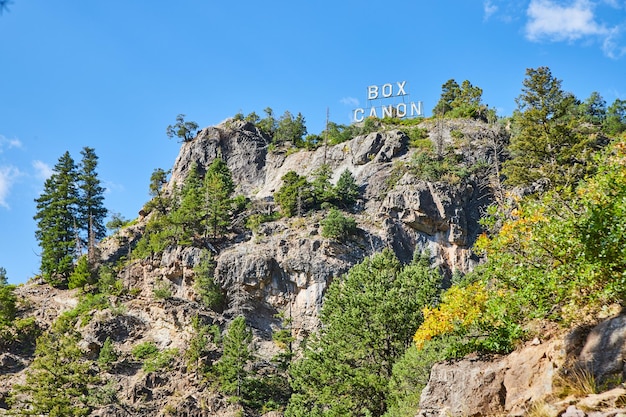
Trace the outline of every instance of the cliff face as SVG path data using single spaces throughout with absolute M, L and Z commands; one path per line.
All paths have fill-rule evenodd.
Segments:
M 547 342 L 538 338 L 508 355 L 484 358 L 470 357 L 454 362 L 437 364 L 432 368 L 429 381 L 421 396 L 419 417 L 429 417 L 446 415 L 459 416 L 493 416 L 498 415 L 521 416 L 528 415 L 596 417 L 623 415 L 626 411 L 626 391 L 622 383 L 626 369 L 626 315 L 616 314 L 597 323 L 552 336 Z M 555 330 L 541 329 L 541 333 L 547 336 Z
M 161 255 L 122 264 L 116 273 L 128 293 L 113 300 L 111 306 L 101 311 L 93 309 L 87 324 L 79 323 L 75 328 L 81 335 L 80 348 L 96 359 L 107 338 L 111 337 L 120 359 L 102 375 L 118 388 L 117 403 L 95 408 L 93 415 L 109 416 L 144 415 L 229 416 L 238 412 L 236 407 L 185 370 L 184 353 L 196 332 L 191 319 L 198 317 L 206 326 L 215 325 L 222 330 L 235 315 L 243 313 L 252 327 L 259 361 L 255 372 L 263 372 L 263 366 L 281 350 L 272 340 L 272 334 L 282 326 L 280 316 L 289 318 L 296 343 L 318 327 L 317 315 L 329 283 L 368 256 L 390 246 L 402 261 L 409 261 L 416 251 L 428 250 L 434 262 L 450 277 L 453 271 L 467 272 L 478 260 L 471 252 L 470 247 L 480 230 L 478 219 L 491 198 L 484 179 L 474 175 L 455 184 L 423 181 L 409 168 L 416 150 L 409 147 L 409 139 L 401 130 L 375 132 L 337 145 L 292 153 L 280 149 L 269 152 L 267 139 L 254 125 L 231 120 L 221 125 L 204 129 L 192 140 L 183 144 L 173 167 L 168 190 L 183 183 L 192 165 L 196 163 L 201 175 L 215 157 L 223 157 L 232 173 L 237 193 L 246 196 L 256 211 L 277 211 L 272 194 L 281 187 L 283 175 L 292 170 L 308 176 L 325 163 L 331 168 L 333 184 L 345 169 L 351 170 L 362 194 L 352 212 L 359 229 L 355 237 L 342 242 L 323 238 L 319 232 L 324 211 L 311 212 L 302 218 L 283 219 L 263 224 L 253 232 L 235 226 L 227 238 L 210 245 L 215 265 L 214 279 L 230 300 L 240 300 L 221 314 L 202 306 L 194 286 L 194 270 L 201 262 L 201 247 L 169 247 Z M 34 317 L 40 328 L 47 330 L 60 314 L 75 307 L 78 302 L 76 292 L 55 290 L 35 280 L 17 290 L 23 305 L 20 315 Z M 452 144 L 454 130 L 471 139 L 471 146 L 459 150 L 466 161 L 494 162 L 487 140 L 499 134 L 489 126 L 478 123 L 452 121 L 443 126 L 423 123 L 430 137 L 442 146 Z M 33 358 L 33 351 L 12 346 L 0 354 L 4 377 L 0 381 L 0 414 L 13 384 L 24 381 L 25 373 Z M 134 224 L 101 242 L 99 249 L 102 264 L 113 264 L 128 255 L 141 237 L 148 217 L 140 217 Z M 177 349 L 181 354 L 174 358 L 167 372 L 145 372 L 131 354 L 133 347 L 147 341 L 155 343 L 159 349 Z M 215 343 L 207 348 L 211 357 L 219 358 L 220 347 Z M 165 286 L 169 292 L 168 298 L 155 297 L 155 289 Z

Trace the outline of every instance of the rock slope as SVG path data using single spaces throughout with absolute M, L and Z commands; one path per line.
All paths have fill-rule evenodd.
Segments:
M 469 249 L 480 230 L 478 219 L 491 198 L 483 178 L 471 176 L 455 184 L 423 181 L 408 169 L 417 150 L 409 146 L 410 139 L 402 130 L 394 129 L 371 133 L 334 146 L 290 153 L 282 149 L 268 151 L 269 139 L 252 124 L 230 120 L 218 126 L 202 129 L 196 138 L 183 144 L 173 167 L 168 190 L 183 183 L 192 165 L 196 163 L 201 174 L 216 157 L 223 158 L 230 169 L 239 194 L 246 196 L 257 210 L 277 210 L 272 194 L 280 188 L 282 176 L 292 170 L 308 176 L 325 163 L 330 167 L 334 183 L 346 168 L 352 172 L 361 190 L 361 198 L 353 210 L 359 232 L 354 238 L 341 242 L 324 238 L 319 233 L 324 211 L 311 212 L 302 218 L 285 219 L 263 224 L 253 232 L 234 226 L 228 238 L 212 245 L 216 281 L 230 299 L 242 296 L 236 311 L 231 308 L 219 314 L 202 306 L 194 287 L 194 270 L 201 262 L 201 248 L 172 246 L 159 255 L 140 260 L 124 261 L 142 235 L 148 218 L 142 212 L 136 222 L 101 242 L 99 249 L 102 264 L 119 264 L 116 277 L 123 283 L 126 294 L 113 298 L 108 308 L 90 311 L 87 323 L 78 323 L 75 328 L 81 335 L 80 349 L 96 359 L 108 336 L 118 353 L 118 360 L 102 374 L 118 391 L 116 403 L 96 408 L 92 415 L 104 416 L 177 415 L 184 416 L 237 415 L 240 409 L 185 370 L 184 354 L 196 332 L 192 323 L 195 316 L 206 326 L 214 325 L 222 331 L 235 315 L 243 313 L 253 330 L 258 359 L 256 372 L 260 372 L 279 351 L 271 335 L 282 326 L 278 316 L 291 318 L 292 333 L 298 341 L 318 328 L 317 314 L 322 304 L 325 291 L 333 280 L 369 255 L 391 246 L 401 260 L 408 262 L 416 251 L 429 250 L 432 258 L 450 278 L 454 271 L 469 271 L 478 260 Z M 20 315 L 34 317 L 40 329 L 47 330 L 62 313 L 75 307 L 78 302 L 76 291 L 55 290 L 36 279 L 17 289 L 21 305 Z M 493 155 L 485 139 L 500 134 L 495 128 L 481 123 L 452 121 L 442 126 L 424 122 L 424 127 L 433 141 L 451 145 L 455 137 L 465 136 L 472 145 L 458 151 L 468 163 L 493 162 Z M 0 416 L 7 407 L 6 401 L 14 383 L 23 382 L 34 351 L 13 346 L 0 351 Z M 179 349 L 165 372 L 146 372 L 130 352 L 141 342 L 152 342 L 160 349 Z M 167 287 L 169 294 L 166 298 L 155 296 L 155 288 Z M 219 358 L 219 345 L 209 346 L 210 356 Z

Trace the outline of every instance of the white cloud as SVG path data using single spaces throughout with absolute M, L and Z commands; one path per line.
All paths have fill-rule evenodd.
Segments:
M 0 135 L 0 153 L 2 153 L 6 147 L 6 149 L 17 148 L 21 148 L 22 144 L 20 140 L 16 138 L 10 139 L 2 135 Z
M 36 174 L 35 174 L 37 178 L 44 180 L 48 179 L 53 173 L 53 169 L 47 164 L 41 161 L 37 160 L 36 160 L 32 162 L 32 165 L 35 170 Z
M 610 34 L 610 29 L 596 22 L 594 12 L 594 4 L 587 0 L 576 0 L 572 4 L 564 6 L 550 0 L 531 0 L 530 4 L 527 10 L 527 14 L 530 19 L 526 26 L 526 36 L 529 40 L 534 41 L 546 40 L 551 41 L 571 41 L 590 36 L 606 36 Z
M 620 10 L 626 6 L 615 0 L 575 0 L 566 2 L 555 0 L 531 0 L 526 12 L 528 19 L 525 29 L 527 39 L 536 42 L 544 41 L 555 42 L 565 41 L 570 42 L 581 40 L 587 42 L 591 41 L 600 44 L 605 55 L 610 58 L 617 59 L 626 55 L 626 39 L 623 35 L 626 31 L 626 22 L 619 25 L 607 24 L 599 19 L 599 15 L 595 8 L 605 6 L 604 15 L 607 11 L 606 7 Z M 615 15 L 615 10 L 608 13 Z
M 352 106 L 356 107 L 359 106 L 359 100 L 355 98 L 351 97 L 345 97 L 341 99 L 340 98 L 340 103 L 348 106 Z
M 618 59 L 626 55 L 626 46 L 624 46 L 624 41 L 623 31 L 621 27 L 617 27 L 612 29 L 609 33 L 604 39 L 602 43 L 602 47 L 604 54 L 610 58 L 614 59 Z
M 13 185 L 21 173 L 16 167 L 10 166 L 4 166 L 0 168 L 0 206 L 4 207 L 8 209 L 9 205 L 7 201 L 8 196 Z
M 489 20 L 490 17 L 498 11 L 498 6 L 494 4 L 491 0 L 487 0 L 483 2 L 484 18 L 485 21 Z

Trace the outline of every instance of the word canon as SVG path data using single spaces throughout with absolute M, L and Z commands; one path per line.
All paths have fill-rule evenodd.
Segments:
M 405 103 L 404 98 L 408 97 L 406 90 L 406 81 L 401 81 L 394 84 L 388 83 L 380 85 L 371 85 L 367 87 L 367 99 L 370 105 L 366 108 L 358 108 L 354 110 L 353 119 L 356 122 L 363 121 L 365 117 L 374 117 L 378 118 L 393 117 L 401 118 L 410 117 L 423 116 L 422 101 Z M 376 100 L 385 100 L 384 104 L 375 105 Z M 394 104 L 388 101 L 398 101 L 403 100 Z

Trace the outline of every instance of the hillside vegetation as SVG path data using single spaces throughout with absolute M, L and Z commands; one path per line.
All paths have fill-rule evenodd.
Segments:
M 203 129 L 179 116 L 165 133 L 183 143 L 174 171 L 155 168 L 148 186 L 151 197 L 137 219 L 127 220 L 114 214 L 107 226 L 112 233 L 104 239 L 103 189 L 98 182 L 95 150 L 86 147 L 78 167 L 68 153 L 62 156 L 37 203 L 38 236 L 42 250 L 41 275 L 18 287 L 7 284 L 6 272 L 0 267 L 0 415 L 99 416 L 143 415 L 244 416 L 415 416 L 433 363 L 471 355 L 506 354 L 550 328 L 564 329 L 597 321 L 600 314 L 626 303 L 626 101 L 618 99 L 609 107 L 596 92 L 583 102 L 564 90 L 547 67 L 527 70 L 514 115 L 500 118 L 482 100 L 482 90 L 468 82 L 447 81 L 430 119 L 368 119 L 360 125 L 329 124 L 319 135 L 308 135 L 302 114 L 276 117 L 268 107 L 265 117 L 239 114 L 219 127 Z M 229 161 L 232 155 L 264 159 L 259 165 Z M 282 174 L 277 178 L 258 180 L 270 168 Z M 602 388 L 610 389 L 624 382 L 618 374 Z

